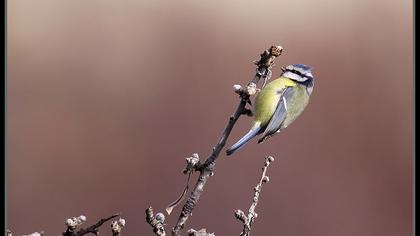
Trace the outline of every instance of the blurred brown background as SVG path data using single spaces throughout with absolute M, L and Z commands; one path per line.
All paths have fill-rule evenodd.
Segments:
M 8 0 L 7 159 L 7 226 L 17 235 L 43 230 L 49 235 L 57 235 L 65 229 L 63 221 L 69 217 L 85 214 L 89 223 L 119 211 L 128 222 L 123 235 L 154 235 L 144 220 L 144 211 L 150 204 L 159 212 L 182 191 L 185 178 L 181 173 L 185 163 L 184 158 L 197 151 L 204 160 L 218 139 L 230 114 L 235 110 L 238 100 L 232 89 L 232 84 L 246 84 L 254 74 L 253 60 L 272 44 L 280 44 L 286 49 L 273 68 L 273 75 L 279 75 L 281 66 L 296 63 L 312 65 L 317 80 L 310 104 L 302 116 L 286 130 L 268 142 L 258 145 L 255 140 L 231 158 L 221 157 L 187 228 L 206 228 L 217 235 L 238 235 L 242 228 L 233 215 L 235 209 L 249 209 L 254 187 L 258 180 L 264 156 L 273 155 L 277 159 L 269 170 L 270 182 L 263 190 L 253 231 L 256 235 L 300 235 L 341 235 L 407 236 L 412 234 L 413 196 L 413 78 L 412 1 L 333 0 L 307 1 L 140 1 L 82 0 L 64 1 L 46 0 L 34 1 Z M 236 126 L 227 145 L 231 144 L 247 131 L 251 119 L 243 116 Z M 177 208 L 167 221 L 167 228 L 172 227 L 181 209 Z M 101 235 L 111 235 L 108 224 L 101 231 Z

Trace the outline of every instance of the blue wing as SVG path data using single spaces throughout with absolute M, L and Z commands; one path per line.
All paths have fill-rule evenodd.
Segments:
M 258 142 L 259 143 L 263 142 L 265 139 L 271 136 L 276 133 L 280 129 L 281 125 L 285 119 L 287 114 L 287 102 L 290 98 L 292 95 L 294 91 L 294 87 L 287 87 L 287 88 L 283 90 L 278 103 L 276 109 L 267 126 L 264 131 L 263 137 L 259 139 Z

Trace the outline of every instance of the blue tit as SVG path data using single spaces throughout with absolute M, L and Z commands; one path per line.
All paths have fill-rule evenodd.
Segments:
M 294 64 L 286 67 L 282 75 L 278 78 L 267 84 L 258 94 L 255 99 L 255 103 L 253 107 L 253 122 L 250 131 L 226 151 L 229 156 L 242 147 L 253 138 L 258 135 L 262 134 L 261 138 L 257 141 L 260 143 L 289 126 L 303 111 L 307 105 L 314 86 L 314 79 L 309 66 L 302 64 Z

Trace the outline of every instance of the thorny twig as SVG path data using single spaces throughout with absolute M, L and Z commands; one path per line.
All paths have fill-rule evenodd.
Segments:
M 192 213 L 204 189 L 206 183 L 210 176 L 212 176 L 216 161 L 230 134 L 236 122 L 241 115 L 252 115 L 252 112 L 246 108 L 246 104 L 251 103 L 249 98 L 258 91 L 257 84 L 262 78 L 264 82 L 262 87 L 265 86 L 266 81 L 270 79 L 272 74 L 270 69 L 274 63 L 275 58 L 281 55 L 283 48 L 280 46 L 271 46 L 270 49 L 264 51 L 260 56 L 260 60 L 253 63 L 257 65 L 256 73 L 254 77 L 244 90 L 240 85 L 234 85 L 235 92 L 240 95 L 240 101 L 233 115 L 229 119 L 227 124 L 217 144 L 213 148 L 211 153 L 203 164 L 196 165 L 188 171 L 188 166 L 186 173 L 190 174 L 192 170 L 201 172 L 192 192 L 183 207 L 177 222 L 172 231 L 172 236 L 178 236 L 183 228 L 188 218 Z M 162 224 L 160 228 L 157 231 L 156 225 L 153 225 L 148 221 L 152 226 L 156 235 L 165 235 L 165 231 Z
M 104 224 L 106 222 L 120 215 L 119 213 L 118 213 L 106 218 L 100 220 L 96 223 L 86 228 L 79 229 L 76 233 L 75 229 L 86 221 L 86 217 L 82 215 L 78 217 L 73 217 L 72 219 L 68 219 L 66 220 L 67 230 L 63 232 L 62 236 L 81 236 L 90 233 L 97 235 L 98 235 L 98 228 Z
M 274 157 L 269 156 L 265 158 L 265 160 L 262 175 L 260 180 L 258 184 L 254 189 L 254 195 L 252 204 L 250 208 L 249 207 L 248 215 L 246 215 L 243 211 L 239 209 L 235 211 L 235 217 L 240 220 L 243 224 L 243 230 L 240 235 L 241 236 L 249 236 L 251 231 L 251 226 L 253 222 L 257 216 L 257 212 L 256 214 L 255 209 L 257 205 L 259 200 L 259 196 L 262 189 L 263 184 L 269 182 L 269 178 L 266 174 L 267 169 L 271 162 L 274 161 Z

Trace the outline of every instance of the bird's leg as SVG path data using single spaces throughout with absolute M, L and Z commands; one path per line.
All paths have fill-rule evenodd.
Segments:
M 253 113 L 251 109 L 246 108 L 245 107 L 242 113 L 242 114 L 252 117 L 253 115 Z

